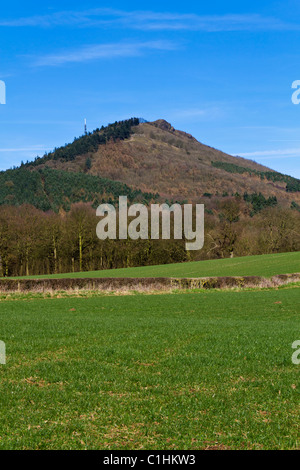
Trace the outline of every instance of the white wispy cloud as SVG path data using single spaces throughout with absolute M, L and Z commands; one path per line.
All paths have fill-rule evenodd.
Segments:
M 173 41 L 149 41 L 147 42 L 137 42 L 125 43 L 125 42 L 106 44 L 99 44 L 86 46 L 73 50 L 63 51 L 55 54 L 51 54 L 36 58 L 33 62 L 33 65 L 38 66 L 55 66 L 70 63 L 79 63 L 99 59 L 105 59 L 119 57 L 133 57 L 142 55 L 147 51 L 169 51 L 177 49 L 178 47 Z
M 199 15 L 191 13 L 182 14 L 163 12 L 141 11 L 126 11 L 103 8 L 94 9 L 79 11 L 67 11 L 57 12 L 50 15 L 45 15 L 17 18 L 5 20 L 0 20 L 0 26 L 11 27 L 50 27 L 63 26 L 90 27 L 105 26 L 110 27 L 114 26 L 124 28 L 148 30 L 186 30 L 212 32 L 231 31 L 275 31 L 300 30 L 299 24 L 285 22 L 280 19 L 273 17 L 265 16 L 258 14 L 237 14 L 215 15 Z
M 242 157 L 249 158 L 258 157 L 261 159 L 274 159 L 279 158 L 277 159 L 290 158 L 300 158 L 300 148 L 287 148 L 289 149 L 285 149 L 267 150 L 242 153 L 237 154 Z
M 136 14 L 132 23 L 132 27 L 153 30 L 188 30 L 210 32 L 235 31 L 242 31 L 246 30 L 250 31 L 265 30 L 283 30 L 296 27 L 293 25 L 287 24 L 278 19 L 270 17 L 264 17 L 257 14 L 233 15 L 210 15 L 202 16 L 194 14 L 173 15 L 171 14 L 143 14 L 145 15 Z

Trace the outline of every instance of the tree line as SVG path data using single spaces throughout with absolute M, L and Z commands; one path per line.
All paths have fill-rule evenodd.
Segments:
M 96 227 L 99 219 L 90 203 L 78 203 L 72 204 L 69 212 L 56 213 L 52 211 L 45 212 L 30 205 L 25 204 L 19 207 L 6 205 L 0 206 L 0 276 L 15 276 L 62 273 L 80 271 L 88 271 L 126 267 L 173 263 L 193 260 L 210 259 L 278 252 L 300 251 L 300 219 L 298 210 L 284 210 L 277 207 L 267 207 L 250 217 L 248 204 L 241 198 L 230 197 L 219 204 L 216 210 L 211 211 L 205 215 L 205 241 L 203 250 L 195 252 L 185 250 L 185 240 L 99 240 L 96 235 Z

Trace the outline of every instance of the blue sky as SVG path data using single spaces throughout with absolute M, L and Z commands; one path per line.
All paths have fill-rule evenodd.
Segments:
M 136 116 L 151 120 L 164 118 L 177 128 L 191 133 L 201 142 L 235 155 L 245 156 L 274 169 L 300 178 L 300 106 L 292 103 L 292 82 L 300 78 L 300 6 L 298 1 L 226 1 L 202 2 L 154 1 L 146 8 L 139 2 L 47 1 L 43 4 L 37 1 L 19 2 L 11 1 L 1 5 L 0 22 L 0 79 L 6 82 L 6 105 L 0 105 L 0 169 L 5 169 L 71 141 L 83 132 L 83 124 L 86 117 L 89 131 L 113 121 Z

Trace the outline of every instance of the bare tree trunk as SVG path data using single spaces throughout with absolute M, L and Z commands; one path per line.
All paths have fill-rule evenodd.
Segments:
M 82 236 L 83 235 L 79 234 L 79 271 L 82 272 L 82 253 L 83 243 Z

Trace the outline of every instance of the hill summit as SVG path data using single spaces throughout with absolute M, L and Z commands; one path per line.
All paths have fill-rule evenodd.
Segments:
M 197 202 L 205 201 L 208 208 L 213 208 L 221 198 L 237 195 L 247 198 L 259 197 L 263 200 L 277 201 L 282 207 L 289 208 L 294 204 L 295 209 L 300 207 L 300 180 L 271 170 L 251 160 L 233 156 L 201 143 L 190 134 L 176 129 L 163 118 L 149 123 L 139 117 L 113 123 L 82 136 L 42 157 L 37 157 L 34 162 L 28 162 L 17 169 L 0 173 L 0 204 L 19 204 L 27 202 L 45 210 L 52 208 L 58 210 L 60 205 L 67 209 L 71 203 L 80 201 L 91 202 L 95 205 L 103 201 L 113 201 L 120 190 L 132 200 L 149 202 L 154 199 L 162 201 Z

